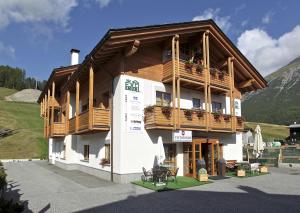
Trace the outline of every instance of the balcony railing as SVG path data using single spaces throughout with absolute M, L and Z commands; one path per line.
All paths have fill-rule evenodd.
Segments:
M 241 117 L 236 117 L 236 130 L 239 131 L 243 131 L 244 129 L 244 119 Z
M 228 131 L 232 130 L 232 116 L 230 115 L 224 115 L 216 113 L 212 113 L 210 116 L 210 126 L 212 130 L 228 130 Z
M 59 122 L 55 122 L 51 124 L 50 127 L 50 137 L 60 137 L 65 136 L 66 132 L 65 125 L 65 123 Z
M 205 75 L 202 67 L 195 64 L 186 64 L 186 61 L 182 60 L 180 60 L 179 63 L 179 75 L 182 79 L 183 78 L 190 80 L 193 80 L 199 82 L 205 82 Z M 165 63 L 163 67 L 163 81 L 165 82 L 169 82 L 172 80 L 173 68 L 173 64 L 172 60 L 165 62 Z
M 227 89 L 230 87 L 230 79 L 229 74 L 225 71 L 221 71 L 217 69 L 211 68 L 210 71 L 210 81 L 211 85 L 218 87 L 221 87 Z
M 152 106 L 145 109 L 145 129 L 173 129 L 173 123 L 174 125 L 173 117 L 175 114 L 176 118 L 176 128 L 181 129 L 187 130 L 212 131 L 229 132 L 238 130 L 238 131 L 243 129 L 243 123 L 236 122 L 236 130 L 232 122 L 237 118 L 230 115 L 225 115 L 213 113 L 209 114 L 210 113 L 204 111 L 191 109 L 180 109 L 180 121 L 178 121 L 177 112 L 173 114 L 173 108 L 169 107 L 156 106 Z
M 83 112 L 78 115 L 78 126 L 76 126 L 76 117 L 71 118 L 69 121 L 69 133 L 72 134 L 78 134 L 90 131 L 94 131 L 101 130 L 105 131 L 110 129 L 110 110 L 108 109 L 97 108 L 93 107 L 91 115 L 89 111 L 90 110 Z M 91 125 L 90 127 L 90 123 L 91 121 Z

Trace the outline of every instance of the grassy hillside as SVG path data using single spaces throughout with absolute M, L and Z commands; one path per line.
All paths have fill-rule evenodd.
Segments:
M 0 139 L 0 159 L 15 158 L 38 158 L 47 156 L 47 145 L 46 141 L 43 137 L 43 120 L 39 116 L 39 105 L 35 104 L 15 102 L 7 102 L 3 100 L 5 96 L 13 94 L 15 90 L 4 88 L 0 88 L 0 128 L 4 128 L 17 129 L 16 133 L 12 135 L 5 138 Z
M 258 123 L 260 125 L 262 132 L 262 134 L 264 141 L 271 141 L 274 139 L 284 139 L 289 136 L 289 128 L 288 130 L 287 126 L 264 123 L 250 122 L 246 122 L 245 124 L 245 128 L 252 128 L 254 131 Z

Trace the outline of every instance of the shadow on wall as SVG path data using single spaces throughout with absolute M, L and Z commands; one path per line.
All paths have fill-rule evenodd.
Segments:
M 127 199 L 105 205 L 83 210 L 78 212 L 84 213 L 87 212 L 128 212 L 132 213 L 136 212 L 138 213 L 143 212 L 196 212 L 241 212 L 245 213 L 250 212 L 260 212 L 264 213 L 269 212 L 275 213 L 276 212 L 280 213 L 285 212 L 300 212 L 300 196 L 294 195 L 267 194 L 257 189 L 244 186 L 238 187 L 245 192 L 219 192 L 199 191 L 183 190 L 154 193 L 147 194 L 134 197 L 130 195 Z

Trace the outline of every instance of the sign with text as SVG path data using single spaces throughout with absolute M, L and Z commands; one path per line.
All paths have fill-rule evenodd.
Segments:
M 124 86 L 125 104 L 125 119 L 127 132 L 136 133 L 141 133 L 143 130 L 143 112 L 144 108 L 143 93 L 143 86 L 141 81 L 128 77 L 124 80 L 125 88 Z
M 173 131 L 172 134 L 172 138 L 173 142 L 192 142 L 192 131 L 176 130 L 177 131 Z

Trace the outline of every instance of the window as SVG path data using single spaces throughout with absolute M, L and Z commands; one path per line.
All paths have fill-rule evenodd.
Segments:
M 222 109 L 222 104 L 218 102 L 212 102 L 212 112 L 217 112 Z
M 105 144 L 105 159 L 108 165 L 110 162 L 110 144 Z
M 172 94 L 163 92 L 157 91 L 156 92 L 156 105 L 161 106 L 170 106 L 171 102 L 171 95 Z
M 164 164 L 169 166 L 170 168 L 175 169 L 176 169 L 176 144 L 164 144 L 163 147 L 164 145 L 165 157 Z
M 88 161 L 89 159 L 89 145 L 84 145 L 84 160 Z
M 191 59 L 190 58 L 190 47 L 188 43 L 184 43 L 180 45 L 180 51 L 179 55 L 180 59 L 187 60 Z
M 200 109 L 201 107 L 201 103 L 200 99 L 196 98 L 192 98 L 193 108 L 195 108 Z

